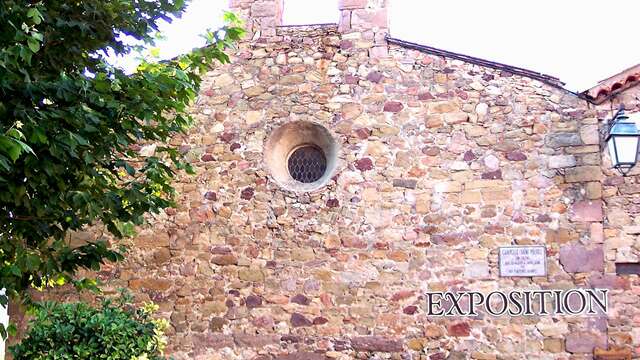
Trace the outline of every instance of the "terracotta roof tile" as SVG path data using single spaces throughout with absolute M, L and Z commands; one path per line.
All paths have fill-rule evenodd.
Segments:
M 640 84 L 640 63 L 600 82 L 595 86 L 587 90 L 582 93 L 586 98 L 594 103 L 599 104 L 614 96 L 616 94 L 636 85 Z

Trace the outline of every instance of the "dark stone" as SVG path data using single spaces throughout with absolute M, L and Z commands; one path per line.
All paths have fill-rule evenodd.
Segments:
M 378 83 L 383 79 L 383 75 L 379 72 L 377 71 L 373 71 L 369 73 L 366 78 L 370 81 L 374 83 Z
M 363 158 L 361 159 L 360 159 L 355 162 L 355 166 L 358 170 L 363 171 L 372 170 L 373 168 L 373 163 L 371 159 L 369 158 Z
M 226 246 L 213 246 L 211 247 L 210 247 L 209 251 L 214 254 L 231 254 L 232 252 L 231 248 L 230 248 Z
M 356 135 L 358 138 L 363 140 L 368 139 L 371 134 L 371 130 L 370 130 L 366 128 L 360 128 L 356 130 Z
M 393 338 L 389 338 L 382 336 L 362 336 L 358 337 L 351 338 L 351 344 L 353 349 L 357 351 L 387 352 L 399 352 L 403 351 L 403 345 L 401 340 Z
M 350 342 L 346 340 L 334 340 L 333 342 L 333 346 L 335 351 L 341 351 L 350 350 Z
M 295 303 L 301 305 L 309 305 L 311 302 L 311 300 L 307 297 L 306 296 L 301 294 L 298 294 L 289 299 L 291 303 Z
M 408 315 L 412 315 L 416 313 L 418 309 L 418 307 L 414 305 L 409 305 L 411 306 L 408 306 L 403 309 L 403 313 Z
M 224 142 L 228 143 L 236 137 L 236 134 L 228 132 L 225 132 L 218 137 Z
M 451 336 L 460 337 L 469 336 L 470 332 L 470 327 L 469 323 L 465 322 L 460 322 L 458 323 L 452 324 L 448 326 L 448 334 Z
M 482 179 L 488 179 L 493 180 L 498 179 L 502 179 L 502 173 L 500 169 L 497 170 L 483 173 L 481 176 Z
M 393 186 L 395 187 L 399 187 L 411 189 L 415 189 L 417 185 L 417 180 L 413 179 L 393 179 Z
M 431 93 L 427 92 L 423 92 L 418 95 L 418 100 L 431 100 L 435 98 Z
M 469 97 L 468 93 L 463 90 L 459 89 L 456 89 L 455 92 L 458 97 L 464 100 L 467 100 Z
M 301 341 L 301 338 L 298 336 L 288 334 L 286 335 L 282 335 L 281 340 L 281 341 L 291 343 L 297 343 Z
M 298 352 L 294 353 L 275 356 L 275 360 L 325 360 L 330 359 L 322 353 L 306 352 Z
M 230 147 L 230 151 L 232 151 L 232 152 L 237 149 L 241 148 L 241 144 L 236 142 L 237 143 L 233 143 Z
M 454 245 L 459 244 L 463 242 L 468 242 L 472 241 L 476 239 L 475 233 L 469 232 L 452 232 L 454 233 L 433 234 L 431 238 L 432 243 L 437 244 L 443 244 Z
M 327 319 L 323 317 L 315 317 L 313 321 L 313 325 L 321 325 L 327 323 L 328 323 L 328 319 Z
M 402 103 L 395 101 L 387 101 L 384 106 L 383 111 L 396 113 L 401 111 L 404 107 Z
M 217 200 L 217 195 L 216 193 L 212 191 L 209 191 L 204 194 L 204 198 L 208 200 L 215 201 Z
M 494 79 L 494 76 L 490 74 L 483 74 L 482 77 L 483 80 L 486 81 L 490 81 Z
M 298 313 L 292 313 L 291 318 L 290 320 L 293 327 L 302 327 L 311 326 L 312 322 L 303 315 Z
M 439 154 L 440 153 L 440 149 L 437 147 L 426 147 L 422 149 L 422 153 L 429 156 L 435 156 Z
M 204 154 L 201 158 L 202 161 L 206 162 L 215 161 L 215 159 L 213 155 L 211 154 Z
M 552 221 L 551 217 L 547 214 L 539 214 L 536 218 L 536 222 L 540 222 L 545 223 L 550 222 Z
M 349 84 L 353 85 L 358 83 L 359 78 L 355 76 L 351 75 L 346 75 L 344 80 L 345 82 L 345 84 Z
M 507 106 L 508 104 L 508 102 L 506 98 L 502 96 L 497 96 L 495 100 L 495 105 L 500 106 Z
M 469 150 L 464 153 L 463 160 L 468 162 L 477 159 L 477 156 L 472 152 L 474 151 Z
M 328 199 L 326 202 L 326 206 L 332 208 L 338 207 L 339 205 L 339 201 L 337 199 L 333 199 L 332 197 L 332 199 Z
M 245 305 L 249 308 L 256 308 L 262 306 L 263 301 L 261 297 L 253 295 L 249 295 L 245 300 Z
M 248 200 L 249 200 L 253 197 L 254 193 L 254 189 L 250 187 L 247 187 L 241 191 L 241 196 L 240 194 L 241 199 Z
M 219 317 L 212 317 L 209 324 L 209 329 L 214 332 L 218 332 L 222 331 L 223 328 L 227 321 L 226 319 Z
M 640 263 L 616 263 L 616 274 L 621 275 L 640 275 Z
M 620 176 L 611 176 L 604 179 L 603 184 L 609 186 L 616 186 L 624 184 L 624 177 Z
M 342 50 L 346 50 L 352 48 L 353 46 L 353 42 L 349 40 L 341 40 L 340 43 L 340 47 Z
M 222 255 L 214 256 L 211 261 L 213 263 L 217 265 L 224 266 L 233 265 L 237 265 L 237 257 L 231 254 L 226 254 Z
M 581 139 L 577 133 L 555 133 L 547 136 L 545 140 L 545 144 L 550 147 L 553 148 L 582 145 Z
M 519 151 L 510 151 L 512 152 L 508 152 L 506 156 L 507 160 L 516 161 L 522 161 L 527 160 L 527 156 L 521 152 Z
M 506 153 L 506 158 L 511 161 L 523 161 L 527 159 L 526 155 L 519 151 L 513 151 Z

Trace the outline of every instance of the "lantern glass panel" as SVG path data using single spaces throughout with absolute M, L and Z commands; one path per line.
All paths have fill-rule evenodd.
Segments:
M 617 123 L 611 128 L 608 143 L 609 152 L 614 167 L 622 165 L 634 165 L 637 159 L 638 145 L 638 130 L 635 123 L 631 122 L 620 122 L 622 123 Z

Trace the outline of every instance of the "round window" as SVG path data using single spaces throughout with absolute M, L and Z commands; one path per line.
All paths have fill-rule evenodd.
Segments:
M 264 146 L 264 165 L 275 181 L 286 190 L 300 192 L 309 192 L 318 190 L 330 182 L 338 167 L 340 161 L 338 157 L 339 146 L 329 131 L 321 125 L 310 121 L 299 120 L 286 123 L 274 129 L 268 137 Z
M 302 145 L 294 150 L 289 156 L 288 161 L 288 170 L 291 177 L 295 180 L 304 183 L 312 183 L 322 178 L 327 168 L 327 162 L 323 151 L 315 145 Z

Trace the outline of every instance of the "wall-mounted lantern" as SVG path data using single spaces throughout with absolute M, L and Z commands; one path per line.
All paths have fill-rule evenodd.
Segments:
M 622 107 L 608 123 L 605 141 L 608 148 L 613 167 L 617 169 L 623 176 L 627 174 L 631 168 L 635 166 L 638 160 L 638 156 L 640 133 L 639 125 L 634 118 L 626 115 Z

